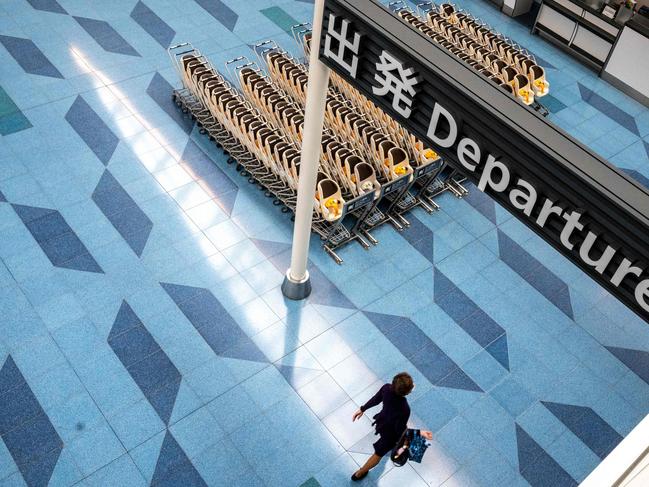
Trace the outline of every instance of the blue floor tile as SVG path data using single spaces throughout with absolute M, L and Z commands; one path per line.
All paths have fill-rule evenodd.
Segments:
M 220 72 L 226 61 L 244 54 L 254 60 L 253 45 L 271 38 L 300 59 L 303 55 L 287 30 L 312 18 L 312 0 L 195 0 L 178 6 L 168 2 L 132 1 L 128 6 L 100 3 L 31 0 L 11 4 L 0 17 L 4 58 L 0 95 L 0 364 L 0 425 L 8 430 L 0 443 L 0 483 L 11 485 L 217 485 L 341 485 L 372 450 L 371 420 L 351 424 L 350 417 L 361 402 L 398 371 L 409 371 L 418 385 L 409 397 L 414 425 L 434 430 L 436 437 L 423 462 L 395 470 L 386 460 L 369 479 L 384 485 L 573 485 L 587 475 L 607 452 L 638 423 L 649 406 L 646 326 L 503 208 L 468 182 L 464 199 L 446 193 L 435 198 L 441 209 L 429 216 L 421 207 L 406 214 L 411 226 L 398 233 L 389 224 L 370 230 L 379 243 L 367 250 L 353 242 L 338 250 L 345 262 L 338 266 L 323 250 L 316 234 L 311 241 L 309 269 L 313 291 L 306 303 L 287 300 L 279 289 L 290 261 L 292 220 L 229 162 L 227 157 L 174 102 L 170 93 L 182 84 L 165 49 L 175 43 L 192 42 Z M 530 50 L 545 68 L 552 94 L 539 101 L 551 112 L 547 119 L 644 184 L 649 182 L 649 111 L 572 59 L 487 2 L 456 0 L 457 7 L 466 8 Z

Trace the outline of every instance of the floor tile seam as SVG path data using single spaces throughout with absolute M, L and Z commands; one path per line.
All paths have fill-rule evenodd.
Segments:
M 306 347 L 306 350 L 313 356 L 317 363 L 321 366 L 323 370 L 327 372 L 337 366 L 341 363 L 349 358 L 353 355 L 355 355 L 359 358 L 357 352 L 353 351 L 353 350 L 343 358 L 337 361 L 328 368 L 324 366 L 321 362 L 312 351 L 308 348 L 307 344 L 314 340 L 316 337 L 315 338 L 308 341 L 308 342 L 300 345 Z M 293 353 L 296 349 L 281 357 L 280 360 Z M 350 348 L 351 351 L 351 347 Z

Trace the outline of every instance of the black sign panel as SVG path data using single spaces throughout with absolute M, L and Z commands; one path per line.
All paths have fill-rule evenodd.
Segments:
M 469 66 L 394 15 L 374 0 L 326 0 L 320 44 L 320 60 L 340 75 L 414 134 L 442 154 L 448 164 L 458 170 L 643 318 L 649 322 L 649 190 L 625 175 L 532 110 L 519 103 Z

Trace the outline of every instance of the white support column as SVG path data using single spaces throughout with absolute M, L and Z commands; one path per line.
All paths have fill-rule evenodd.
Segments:
M 304 128 L 304 137 L 302 146 L 296 211 L 290 268 L 287 271 L 282 287 L 283 294 L 288 298 L 297 300 L 306 298 L 312 291 L 307 266 L 309 244 L 319 161 L 330 70 L 318 58 L 324 9 L 324 0 L 316 0 L 314 7 L 313 29 L 310 54 Z

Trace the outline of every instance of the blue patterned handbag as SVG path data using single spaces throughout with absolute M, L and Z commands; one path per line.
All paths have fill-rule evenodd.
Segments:
M 416 434 L 410 442 L 409 447 L 409 459 L 415 462 L 420 463 L 426 450 L 428 446 L 424 437 L 418 434 Z

